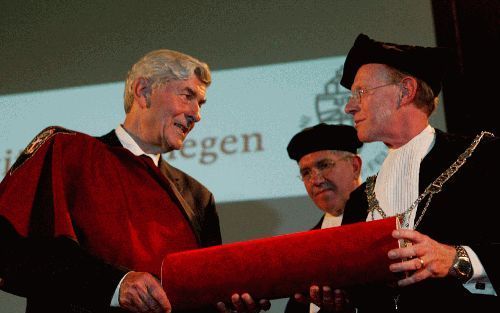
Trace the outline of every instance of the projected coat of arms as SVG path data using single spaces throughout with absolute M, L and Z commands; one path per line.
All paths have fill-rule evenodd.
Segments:
M 344 113 L 344 108 L 349 99 L 350 93 L 340 86 L 340 80 L 342 72 L 342 67 L 336 71 L 336 76 L 326 83 L 324 87 L 324 93 L 316 95 L 315 104 L 315 108 L 317 117 L 320 123 L 321 122 L 332 124 L 337 124 L 352 125 L 352 118 Z
M 345 105 L 347 104 L 350 94 L 351 93 L 340 85 L 340 81 L 342 74 L 343 67 L 340 67 L 336 72 L 335 76 L 324 84 L 324 92 L 316 95 L 314 104 L 317 121 L 319 123 L 353 125 L 352 118 L 344 112 Z M 300 127 L 304 128 L 309 126 L 315 123 L 311 121 L 311 118 L 303 115 L 300 122 Z

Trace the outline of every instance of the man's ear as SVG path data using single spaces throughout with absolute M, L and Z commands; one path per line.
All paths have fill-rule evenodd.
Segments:
M 149 84 L 149 83 L 146 78 L 140 77 L 136 79 L 135 79 L 133 83 L 133 89 L 134 101 L 138 103 L 141 108 L 145 108 L 149 107 L 149 98 L 151 91 Z
M 404 106 L 404 105 L 412 102 L 415 98 L 418 84 L 415 78 L 408 76 L 404 78 L 403 78 L 400 83 L 401 92 L 399 104 L 400 106 Z
M 353 171 L 356 177 L 356 178 L 360 175 L 362 167 L 362 159 L 357 155 L 356 155 L 352 157 L 352 161 Z

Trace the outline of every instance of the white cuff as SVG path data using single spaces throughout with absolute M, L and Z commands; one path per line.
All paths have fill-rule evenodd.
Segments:
M 119 293 L 121 284 L 123 280 L 130 272 L 127 272 L 122 278 L 118 284 L 113 295 L 110 305 L 112 307 L 120 307 L 119 300 Z
M 470 280 L 464 283 L 464 287 L 472 293 L 477 294 L 481 294 L 492 295 L 497 296 L 497 295 L 485 270 L 477 255 L 471 248 L 467 246 L 463 246 L 467 253 L 471 262 L 473 270 L 473 275 Z

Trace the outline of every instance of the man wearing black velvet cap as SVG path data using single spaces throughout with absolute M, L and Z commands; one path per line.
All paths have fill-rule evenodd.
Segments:
M 442 81 L 451 58 L 450 52 L 443 48 L 430 48 L 378 42 L 362 34 L 357 38 L 346 59 L 341 84 L 353 92 L 344 111 L 353 116 L 359 139 L 363 142 L 383 141 L 390 150 L 378 173 L 354 191 L 346 205 L 343 224 L 378 219 L 397 215 L 400 219 L 402 228 L 393 232 L 393 237 L 404 240 L 403 247 L 389 251 L 388 256 L 393 262 L 390 266 L 391 271 L 402 275 L 396 286 L 357 286 L 349 293 L 359 312 L 498 312 L 500 287 L 500 236 L 497 219 L 492 218 L 492 212 L 497 206 L 497 180 L 500 175 L 500 140 L 491 133 L 482 132 L 473 139 L 445 133 L 429 125 L 429 117 L 436 107 Z
M 291 140 L 287 148 L 289 157 L 297 162 L 300 170 L 300 178 L 303 182 L 308 194 L 318 208 L 325 212 L 324 216 L 315 228 L 321 228 L 321 226 L 340 226 L 344 207 L 351 191 L 360 185 L 360 177 L 362 161 L 356 152 L 363 144 L 358 140 L 356 131 L 352 126 L 342 125 L 329 125 L 322 123 L 313 127 L 307 128 L 295 135 Z
M 312 127 L 304 129 L 293 137 L 287 147 L 289 157 L 297 162 L 300 170 L 300 177 L 310 197 L 319 209 L 323 211 L 324 215 L 314 229 L 322 229 L 341 225 L 345 205 L 352 191 L 361 184 L 361 171 L 362 163 L 361 158 L 357 155 L 357 151 L 362 145 L 358 138 L 354 127 L 345 125 L 329 125 L 322 123 Z M 300 294 L 295 295 L 295 299 L 291 299 L 287 304 L 286 313 L 303 313 L 316 312 L 319 305 L 325 312 L 327 308 L 335 309 L 335 303 L 345 299 L 341 290 L 333 290 L 328 286 L 319 286 L 314 285 L 310 288 L 309 299 Z

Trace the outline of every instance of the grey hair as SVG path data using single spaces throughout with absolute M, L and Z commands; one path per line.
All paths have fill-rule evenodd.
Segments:
M 357 154 L 347 151 L 341 150 L 331 150 L 332 152 L 340 157 L 353 157 L 357 155 Z
M 387 67 L 389 70 L 389 78 L 392 83 L 397 83 L 401 81 L 405 77 L 410 76 L 414 78 L 417 82 L 417 89 L 416 93 L 415 102 L 416 106 L 423 111 L 429 116 L 435 111 L 437 107 L 439 102 L 439 98 L 434 93 L 431 87 L 424 81 L 420 79 L 409 73 L 404 72 L 388 66 Z
M 211 77 L 210 70 L 207 64 L 193 57 L 176 51 L 163 49 L 150 52 L 145 55 L 134 64 L 129 71 L 125 82 L 124 99 L 124 107 L 126 114 L 130 111 L 134 99 L 133 88 L 134 81 L 139 78 L 143 78 L 146 82 L 148 86 L 146 96 L 149 104 L 149 95 L 153 89 L 163 85 L 170 81 L 177 80 L 188 80 L 194 73 L 200 81 L 209 86 L 211 82 Z
M 356 156 L 359 156 L 359 154 L 350 152 L 349 151 L 341 150 L 333 150 L 327 149 L 327 151 L 331 154 L 336 156 L 340 158 L 352 158 Z M 300 160 L 296 162 L 299 163 L 300 161 Z
M 351 158 L 351 159 L 357 156 L 360 157 L 359 154 L 350 152 L 349 151 L 339 150 L 331 150 L 334 154 L 341 158 Z M 360 185 L 361 183 L 361 170 L 360 170 L 357 178 L 356 179 Z

